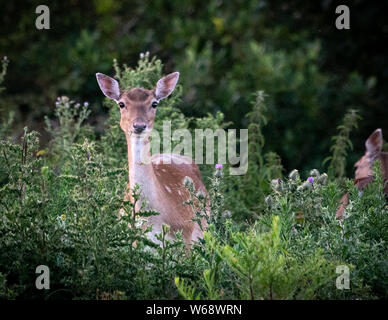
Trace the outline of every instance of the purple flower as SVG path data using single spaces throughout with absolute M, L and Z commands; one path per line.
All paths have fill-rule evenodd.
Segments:
M 59 97 L 57 97 L 57 101 L 60 101 L 62 99 Z
M 87 102 L 88 101 L 84 102 L 84 106 L 86 106 L 86 107 L 90 104 Z
M 216 164 L 215 168 L 216 166 L 216 170 L 217 169 L 221 170 L 223 167 L 223 165 L 221 164 Z
M 57 102 L 55 102 L 56 105 L 60 105 L 59 104 L 58 100 Z
M 313 184 L 314 180 L 314 178 L 312 177 L 308 177 L 307 181 L 311 184 Z
M 3 59 L 6 60 L 7 60 L 7 56 L 4 56 Z

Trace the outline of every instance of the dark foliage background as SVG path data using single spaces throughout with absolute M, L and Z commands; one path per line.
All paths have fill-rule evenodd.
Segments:
M 278 152 L 286 169 L 299 168 L 304 171 L 312 167 L 323 169 L 322 160 L 329 155 L 330 140 L 347 109 L 358 108 L 363 119 L 359 124 L 359 130 L 351 136 L 355 148 L 349 155 L 347 174 L 352 175 L 352 164 L 363 152 L 365 139 L 375 128 L 380 127 L 387 133 L 386 104 L 388 71 L 386 63 L 388 26 L 385 17 L 387 1 L 352 1 L 348 3 L 351 14 L 351 29 L 339 31 L 335 27 L 335 8 L 339 3 L 329 0 L 308 2 L 295 0 L 287 1 L 195 1 L 122 1 L 104 0 L 82 1 L 50 1 L 51 29 L 43 31 L 35 29 L 35 9 L 40 1 L 2 1 L 0 19 L 0 56 L 7 56 L 11 63 L 3 86 L 7 88 L 1 107 L 2 118 L 12 110 L 16 112 L 14 137 L 20 136 L 25 125 L 44 133 L 43 142 L 49 139 L 43 131 L 43 116 L 53 114 L 53 102 L 57 96 L 65 94 L 81 101 L 89 101 L 92 106 L 91 124 L 100 135 L 108 111 L 102 107 L 102 97 L 95 80 L 95 72 L 113 74 L 112 61 L 116 57 L 119 62 L 134 66 L 141 52 L 147 51 L 161 58 L 165 66 L 165 72 L 180 70 L 183 89 L 183 100 L 180 106 L 186 116 L 201 116 L 221 110 L 234 127 L 247 127 L 246 115 L 250 108 L 251 93 L 263 89 L 268 96 L 268 117 L 271 121 L 264 129 L 267 149 Z
M 335 3 L 329 0 L 312 2 L 292 1 L 154 1 L 50 1 L 51 30 L 39 31 L 35 27 L 37 1 L 14 1 L 1 4 L 0 73 L 0 299 L 321 299 L 388 299 L 388 208 L 383 191 L 384 184 L 379 161 L 373 167 L 375 180 L 360 193 L 352 180 L 352 164 L 363 154 L 365 140 L 378 126 L 388 135 L 384 103 L 387 90 L 384 42 L 388 28 L 384 18 L 385 2 L 354 1 L 349 4 L 351 12 L 351 30 L 335 30 Z M 240 176 L 230 175 L 228 163 L 222 167 L 206 164 L 200 166 L 203 180 L 209 192 L 211 214 L 204 217 L 208 201 L 186 178 L 184 184 L 191 194 L 185 204 L 193 207 L 196 220 L 206 218 L 209 226 L 188 255 L 180 232 L 175 242 L 168 240 L 169 226 L 164 224 L 158 237 L 161 247 L 149 241 L 142 225 L 147 217 L 158 212 L 134 209 L 136 205 L 124 199 L 128 177 L 127 148 L 124 135 L 119 125 L 120 110 L 112 100 L 104 99 L 95 80 L 95 72 L 102 72 L 115 77 L 123 88 L 154 85 L 164 74 L 176 70 L 181 71 L 181 81 L 172 95 L 158 106 L 154 130 L 160 130 L 163 120 L 172 120 L 172 129 L 248 128 L 248 172 Z M 41 263 L 50 267 L 50 290 L 37 290 L 35 269 Z M 338 285 L 338 267 L 349 267 L 351 285 L 343 290 Z M 339 201 L 348 191 L 349 203 L 341 219 L 336 218 Z M 136 186 L 131 192 L 135 201 L 141 200 Z

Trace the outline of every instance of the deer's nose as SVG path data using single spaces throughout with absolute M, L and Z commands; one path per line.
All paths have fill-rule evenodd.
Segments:
M 146 127 L 146 124 L 144 123 L 133 123 L 133 125 L 135 133 L 140 133 L 144 131 Z

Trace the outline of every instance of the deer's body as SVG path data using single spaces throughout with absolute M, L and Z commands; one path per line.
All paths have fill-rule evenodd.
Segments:
M 120 107 L 121 115 L 120 125 L 125 134 L 128 148 L 129 180 L 129 186 L 131 190 L 139 184 L 141 200 L 146 200 L 148 209 L 158 211 L 160 215 L 148 217 L 147 225 L 153 225 L 153 229 L 148 235 L 151 241 L 158 242 L 154 235 L 161 232 L 162 224 L 170 225 L 170 236 L 174 237 L 174 232 L 181 230 L 183 237 L 188 248 L 196 241 L 203 236 L 198 224 L 193 222 L 194 214 L 192 207 L 183 203 L 189 199 L 189 193 L 183 183 L 186 176 L 192 179 L 195 189 L 207 193 L 201 179 L 199 168 L 190 158 L 175 154 L 164 154 L 150 155 L 150 134 L 153 128 L 154 119 L 158 102 L 169 95 L 174 89 L 180 73 L 173 73 L 159 80 L 154 90 L 149 90 L 142 88 L 136 88 L 129 90 L 121 91 L 116 80 L 102 74 L 97 74 L 97 79 L 101 89 L 106 96 L 116 101 Z M 138 211 L 142 201 L 136 203 Z M 130 195 L 126 195 L 128 199 L 132 200 Z
M 182 234 L 185 241 L 188 245 L 202 237 L 202 232 L 197 224 L 192 221 L 193 213 L 191 206 L 182 204 L 189 198 L 189 194 L 183 183 L 185 177 L 189 177 L 193 180 L 196 190 L 207 192 L 201 180 L 200 172 L 198 166 L 192 163 L 190 158 L 185 157 L 173 154 L 159 154 L 151 156 L 151 163 L 147 164 L 142 164 L 133 159 L 129 158 L 130 182 L 130 189 L 133 189 L 137 183 L 140 187 L 142 199 L 146 200 L 148 205 L 148 209 L 156 210 L 161 214 L 149 217 L 147 223 L 153 225 L 153 229 L 149 236 L 152 241 L 158 242 L 155 237 L 155 233 L 160 233 L 162 224 L 168 224 L 171 228 L 171 235 L 177 231 L 182 230 Z M 127 148 L 149 148 L 149 143 L 140 146 L 136 143 L 130 142 Z
M 369 137 L 366 141 L 365 145 L 366 147 L 366 151 L 363 157 L 358 161 L 355 164 L 356 169 L 354 182 L 360 192 L 374 179 L 372 169 L 373 163 L 377 160 L 381 160 L 381 165 L 383 180 L 385 184 L 383 191 L 388 199 L 388 152 L 382 152 L 382 146 L 383 140 L 382 133 L 381 129 L 376 129 Z M 348 192 L 342 198 L 338 209 L 336 215 L 339 218 L 341 218 L 348 204 Z

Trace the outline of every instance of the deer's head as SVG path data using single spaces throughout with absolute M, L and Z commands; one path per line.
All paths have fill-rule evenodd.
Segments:
M 121 115 L 120 126 L 125 133 L 131 136 L 140 136 L 141 133 L 150 133 L 153 128 L 154 120 L 158 103 L 161 100 L 169 96 L 174 90 L 179 78 L 179 72 L 174 72 L 160 79 L 157 83 L 155 89 L 149 90 L 142 88 L 134 88 L 127 90 L 121 90 L 117 81 L 109 76 L 99 73 L 96 74 L 98 84 L 104 95 L 116 102 L 120 108 Z
M 382 171 L 383 178 L 384 182 L 388 182 L 388 157 L 388 152 L 382 152 L 383 138 L 381 129 L 376 129 L 368 138 L 365 143 L 366 151 L 364 155 L 360 160 L 355 163 L 356 170 L 355 177 L 355 183 L 361 191 L 367 184 L 371 182 L 373 178 L 372 166 L 374 161 L 378 159 L 381 161 Z M 384 193 L 388 196 L 388 183 L 387 183 L 384 189 Z

